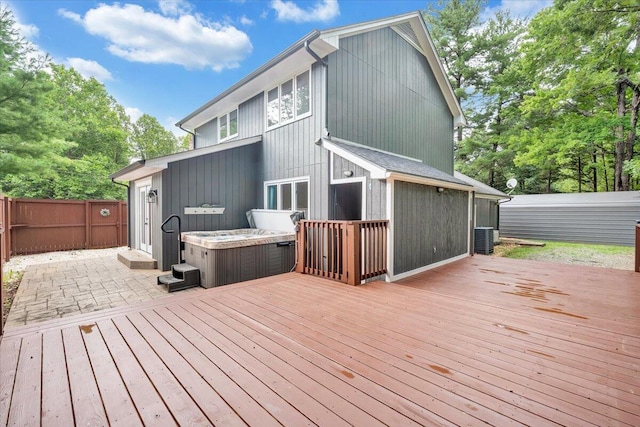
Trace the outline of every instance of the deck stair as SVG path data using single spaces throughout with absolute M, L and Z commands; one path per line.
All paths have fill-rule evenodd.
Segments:
M 172 292 L 186 289 L 201 285 L 200 284 L 200 269 L 185 263 L 172 265 L 171 274 L 162 275 L 157 278 L 157 285 L 167 285 L 168 292 Z

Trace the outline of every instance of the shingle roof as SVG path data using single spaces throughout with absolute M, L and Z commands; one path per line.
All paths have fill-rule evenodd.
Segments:
M 394 154 L 371 149 L 361 146 L 336 141 L 332 139 L 331 143 L 342 149 L 351 153 L 390 172 L 412 175 L 418 177 L 431 179 L 465 186 L 469 186 L 469 184 L 442 171 L 416 160 Z
M 454 176 L 459 179 L 468 183 L 476 188 L 478 194 L 482 194 L 492 196 L 508 199 L 507 198 L 511 197 L 505 193 L 472 178 L 459 172 L 455 171 Z

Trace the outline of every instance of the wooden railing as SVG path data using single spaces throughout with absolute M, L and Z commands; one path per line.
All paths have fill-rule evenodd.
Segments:
M 361 221 L 324 221 L 302 220 L 299 224 L 297 239 L 298 243 L 298 248 L 296 272 L 334 279 L 352 285 L 360 284 L 364 279 L 382 275 L 386 273 L 387 220 Z

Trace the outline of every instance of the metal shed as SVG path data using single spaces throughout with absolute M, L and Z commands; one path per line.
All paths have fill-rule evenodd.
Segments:
M 514 196 L 511 201 L 501 204 L 501 236 L 532 239 L 573 242 L 608 244 L 634 246 L 634 232 L 636 220 L 640 219 L 640 191 L 624 192 L 586 193 L 530 195 Z

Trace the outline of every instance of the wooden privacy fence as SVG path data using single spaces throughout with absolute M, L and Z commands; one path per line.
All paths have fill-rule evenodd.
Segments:
M 387 273 L 386 265 L 387 227 L 388 221 L 384 220 L 362 221 L 321 221 L 303 220 L 299 222 L 298 239 L 298 259 L 296 267 L 297 272 L 329 278 L 353 285 L 360 284 L 362 280 Z
M 13 199 L 0 196 L 0 222 L 5 232 L 1 234 L 2 256 L 5 261 L 14 255 L 78 249 L 93 249 L 122 246 L 127 245 L 127 203 L 119 201 L 91 200 L 86 201 L 66 200 Z

